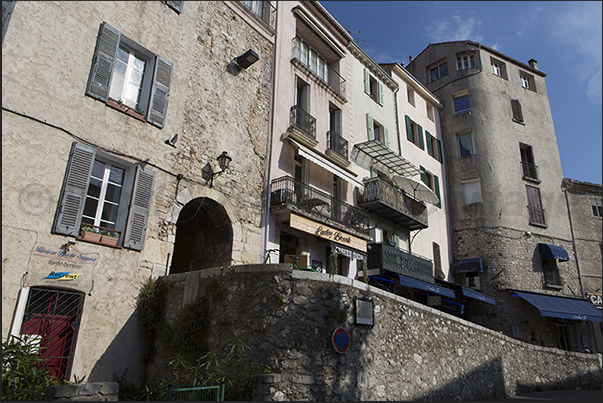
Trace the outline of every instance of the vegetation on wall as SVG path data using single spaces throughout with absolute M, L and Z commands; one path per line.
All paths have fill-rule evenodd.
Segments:
M 331 276 L 338 273 L 338 256 L 340 256 L 336 253 L 331 253 L 328 258 L 328 272 Z

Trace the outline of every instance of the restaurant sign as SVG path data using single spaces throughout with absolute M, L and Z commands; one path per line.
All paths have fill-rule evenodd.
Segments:
M 290 227 L 309 233 L 314 235 L 349 247 L 364 252 L 368 251 L 366 241 L 354 236 L 330 227 L 295 214 L 291 213 L 290 216 Z
M 587 300 L 592 304 L 597 307 L 602 307 L 602 294 L 600 293 L 586 293 Z

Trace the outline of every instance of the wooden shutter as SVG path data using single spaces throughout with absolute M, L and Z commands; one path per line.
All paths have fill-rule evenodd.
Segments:
M 160 128 L 164 127 L 167 110 L 173 67 L 173 63 L 170 61 L 158 55 L 157 54 L 155 64 L 154 79 L 153 81 L 149 108 L 147 116 L 147 121 Z
M 519 122 L 523 122 L 523 118 L 521 106 L 519 100 L 512 99 L 511 101 L 512 109 L 513 119 L 519 121 Z
M 424 183 L 428 185 L 429 188 L 429 185 L 425 168 L 422 166 L 420 166 L 420 173 L 421 179 Z
M 367 126 L 367 134 L 368 140 L 375 140 L 374 128 L 373 123 L 373 118 L 367 112 L 366 116 Z
M 438 139 L 436 139 L 437 146 L 438 150 L 438 161 L 442 163 L 443 163 L 443 158 L 442 145 L 440 140 Z
M 370 95 L 370 77 L 369 73 L 367 69 L 364 69 L 364 90 L 366 94 Z
M 434 183 L 435 193 L 438 197 L 439 200 L 437 206 L 439 208 L 441 208 L 441 200 L 439 184 L 439 180 L 438 176 L 434 175 Z
M 114 62 L 116 52 L 119 45 L 121 36 L 120 32 L 105 22 L 103 22 L 100 27 L 90 72 L 85 94 L 104 102 L 108 101 L 109 88 Z
M 406 127 L 407 135 L 407 139 L 412 142 L 413 142 L 412 123 L 410 117 L 407 115 L 405 115 Z
M 53 232 L 60 234 L 74 236 L 79 235 L 82 214 L 89 184 L 89 180 L 96 154 L 94 149 L 81 143 L 74 142 L 72 146 L 61 193 L 53 227 Z
M 389 148 L 389 138 L 388 129 L 385 127 L 383 127 L 384 143 L 385 147 L 388 148 Z
M 435 156 L 434 155 L 432 144 L 432 138 L 431 134 L 427 131 L 426 132 L 427 150 L 429 155 L 431 156 Z
M 378 101 L 381 106 L 383 106 L 384 100 L 383 84 L 380 82 L 378 82 Z
M 184 1 L 166 1 L 166 4 L 175 11 L 180 14 L 181 12 L 182 14 L 183 5 Z
M 14 7 L 14 6 L 16 2 L 14 1 L 2 1 L 2 42 L 3 42 L 8 26 Z
M 128 220 L 124 240 L 124 247 L 136 250 L 143 250 L 146 232 L 152 197 L 155 172 L 137 165 L 136 175 L 129 212 Z
M 423 135 L 423 129 L 420 125 L 416 125 L 418 126 L 419 146 L 423 151 L 425 149 Z

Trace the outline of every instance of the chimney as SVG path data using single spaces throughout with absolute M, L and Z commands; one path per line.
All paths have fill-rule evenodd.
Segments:
M 412 55 L 409 55 L 409 64 L 411 64 L 413 60 Z
M 530 59 L 528 62 L 530 67 L 536 70 L 538 70 L 538 67 L 537 60 L 534 59 Z

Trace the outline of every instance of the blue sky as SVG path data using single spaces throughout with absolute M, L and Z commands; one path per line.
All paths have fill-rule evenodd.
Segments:
M 456 40 L 472 40 L 493 48 L 523 63 L 536 58 L 540 70 L 547 74 L 546 83 L 564 176 L 573 179 L 602 184 L 602 1 L 452 1 L 320 1 L 343 27 L 349 31 L 366 53 L 379 63 L 401 62 L 408 64 L 409 56 L 417 56 L 428 44 Z

